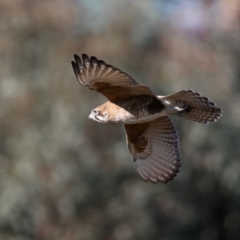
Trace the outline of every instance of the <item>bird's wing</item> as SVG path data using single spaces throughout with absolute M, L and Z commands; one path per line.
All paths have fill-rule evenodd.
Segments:
M 99 60 L 95 57 L 89 58 L 86 54 L 82 54 L 82 60 L 78 55 L 74 55 L 75 61 L 76 62 L 72 61 L 72 66 L 78 81 L 84 86 L 86 86 L 91 89 L 101 93 L 111 101 L 115 101 L 124 99 L 133 96 L 144 95 L 155 96 L 151 90 L 146 86 L 142 85 L 138 83 L 126 73 L 112 66 L 107 64 L 103 61 Z
M 145 182 L 146 181 L 150 181 L 156 183 L 160 181 L 166 183 L 174 178 L 179 171 L 181 164 L 181 159 L 180 155 L 179 146 L 178 134 L 171 121 L 169 117 L 162 117 L 158 119 L 150 122 L 138 124 L 132 124 L 124 125 L 126 131 L 128 147 L 132 155 L 133 160 L 137 170 Z

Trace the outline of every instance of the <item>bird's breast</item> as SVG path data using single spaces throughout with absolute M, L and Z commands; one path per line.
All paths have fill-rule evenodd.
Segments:
M 166 115 L 165 110 L 164 112 L 165 107 L 160 100 L 151 96 L 135 96 L 126 99 L 114 102 L 109 102 L 108 108 L 109 108 L 108 114 L 109 116 L 109 121 L 112 122 L 120 122 L 128 124 L 140 123 L 150 121 Z

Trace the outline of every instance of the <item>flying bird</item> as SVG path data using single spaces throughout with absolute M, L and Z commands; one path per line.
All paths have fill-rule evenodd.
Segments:
M 173 94 L 165 96 L 156 96 L 147 86 L 137 83 L 131 76 L 117 68 L 116 68 L 93 56 L 89 57 L 84 53 L 81 59 L 78 55 L 74 55 L 75 61 L 72 61 L 72 67 L 79 83 L 84 86 L 103 94 L 109 100 L 91 111 L 89 118 L 100 123 L 120 123 L 124 125 L 126 133 L 127 144 L 136 168 L 144 181 L 150 181 L 154 183 L 161 182 L 166 183 L 174 178 L 177 174 L 181 165 L 180 148 L 178 133 L 168 116 L 174 115 L 194 121 L 207 124 L 212 121 L 214 122 L 222 116 L 222 110 L 218 108 L 206 97 L 201 96 L 201 94 L 190 90 L 183 90 Z

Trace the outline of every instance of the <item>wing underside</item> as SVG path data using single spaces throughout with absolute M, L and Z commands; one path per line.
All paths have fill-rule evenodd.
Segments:
M 125 125 L 125 127 L 127 138 L 128 146 L 133 158 L 134 163 L 137 170 L 145 182 L 146 181 L 150 181 L 156 183 L 160 181 L 166 183 L 174 178 L 177 174 L 181 165 L 181 159 L 180 155 L 179 146 L 178 134 L 171 121 L 168 117 L 163 117 L 153 121 L 140 124 Z
M 94 90 L 102 94 L 106 97 L 111 101 L 115 101 L 125 99 L 129 97 L 141 95 L 151 96 L 155 96 L 151 90 L 146 86 L 142 85 L 138 83 L 130 76 L 126 73 L 112 66 L 105 63 L 105 62 L 94 57 L 89 58 L 86 54 L 82 54 L 82 60 L 78 55 L 74 55 L 75 61 L 72 62 L 73 69 L 78 80 L 82 85 L 87 87 L 92 90 Z

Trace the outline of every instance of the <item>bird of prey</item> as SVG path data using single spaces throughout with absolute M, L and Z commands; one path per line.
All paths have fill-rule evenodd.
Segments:
M 212 121 L 214 122 L 222 116 L 222 110 L 216 107 L 214 103 L 210 102 L 209 98 L 204 97 L 199 93 L 189 90 L 183 90 L 171 95 L 163 96 L 156 96 L 147 86 L 137 83 L 131 76 L 117 68 L 116 68 L 93 56 L 89 57 L 84 53 L 81 59 L 78 55 L 74 55 L 75 61 L 72 61 L 72 66 L 75 74 L 80 84 L 104 95 L 109 101 L 92 110 L 89 116 L 90 119 L 102 123 L 120 123 L 124 124 L 126 134 L 127 144 L 136 168 L 144 181 L 150 181 L 154 183 L 161 182 L 166 183 L 174 178 L 179 171 L 181 164 L 181 160 L 179 148 L 179 140 L 177 131 L 170 120 L 169 115 L 174 115 L 198 122 L 207 124 Z

